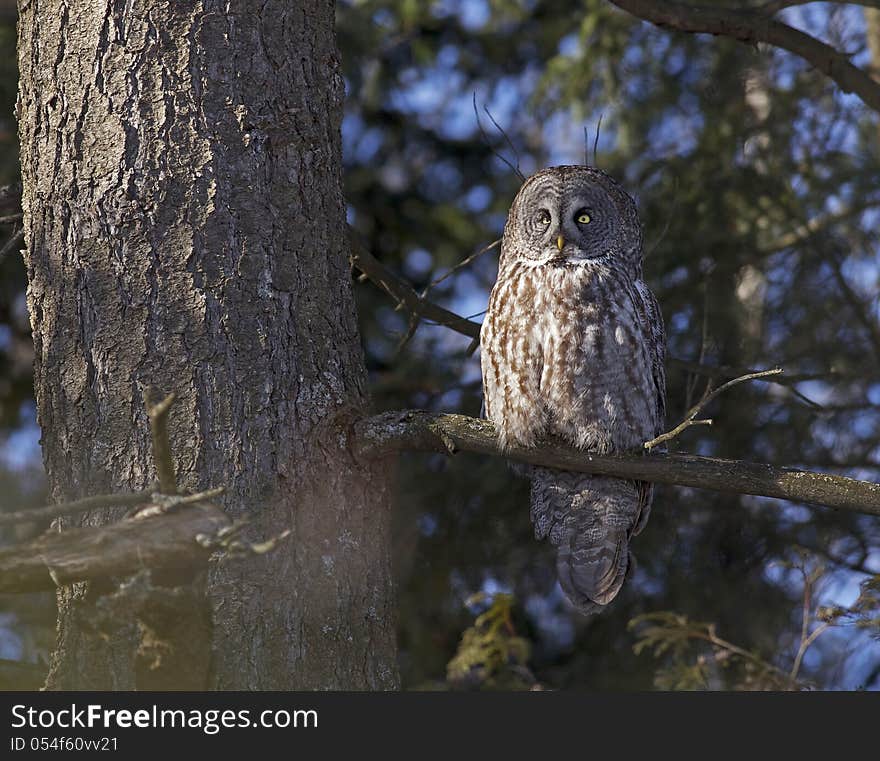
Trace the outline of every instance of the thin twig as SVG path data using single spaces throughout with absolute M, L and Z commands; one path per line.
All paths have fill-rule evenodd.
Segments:
M 476 95 L 476 91 L 473 94 L 473 108 L 478 128 L 485 143 L 492 153 L 510 168 L 524 182 L 525 178 L 520 170 L 518 164 L 515 166 L 491 145 L 491 142 L 481 123 L 477 106 Z M 496 123 L 489 113 L 489 117 L 502 133 L 509 142 L 509 139 Z M 518 163 L 518 156 L 514 148 L 514 153 Z M 490 112 L 486 109 L 487 114 Z
M 600 131 L 603 117 L 603 113 L 600 113 L 599 118 L 597 124 L 593 146 L 593 166 L 598 168 L 597 156 L 598 140 L 599 142 Z
M 751 367 L 732 365 L 709 365 L 673 357 L 667 358 L 667 364 L 688 372 L 692 372 L 710 378 L 720 378 L 758 372 Z M 844 372 L 831 368 L 827 368 L 816 372 L 788 373 L 781 377 L 774 377 L 767 381 L 776 385 L 787 386 L 808 381 L 835 379 L 836 380 L 846 380 L 863 379 L 863 374 L 852 372 Z
M 701 410 L 719 395 L 728 389 L 740 383 L 783 373 L 781 368 L 774 369 L 757 372 L 744 375 L 727 382 L 706 396 L 688 412 L 683 421 L 674 428 L 644 443 L 644 448 L 649 451 L 655 447 L 674 438 L 687 428 L 696 425 L 711 425 L 711 421 L 695 419 Z
M 24 240 L 24 230 L 20 229 L 12 235 L 0 250 L 0 262 L 18 245 Z
M 812 618 L 812 601 L 814 585 L 820 579 L 825 570 L 820 565 L 808 574 L 805 568 L 801 567 L 804 583 L 802 615 L 802 626 L 799 647 L 791 669 L 790 678 L 794 681 L 797 677 L 807 650 L 818 637 L 832 625 L 828 622 L 824 622 L 809 634 L 809 625 Z
M 502 135 L 513 153 L 516 161 L 515 171 L 521 180 L 525 181 L 525 177 L 520 169 L 520 161 L 519 154 L 508 134 L 499 124 L 491 113 L 486 105 L 484 104 L 483 109 L 492 123 Z
M 771 240 L 760 247 L 761 254 L 768 255 L 802 243 L 819 233 L 834 226 L 838 223 L 859 215 L 868 210 L 880 206 L 880 199 L 874 198 L 865 198 L 837 212 L 821 214 L 805 220 L 795 228 Z M 821 141 L 817 141 L 818 144 L 826 144 Z M 828 121 L 833 124 L 833 120 Z
M 395 360 L 398 358 L 415 334 L 421 322 L 419 315 L 415 313 L 411 313 L 407 331 L 399 342 L 395 350 L 394 356 Z
M 871 313 L 872 311 L 848 281 L 843 271 L 843 257 L 834 242 L 830 241 L 826 249 L 829 254 L 824 255 L 825 260 L 830 262 L 832 274 L 845 300 L 848 304 L 855 319 L 862 325 L 873 348 L 876 360 L 880 361 L 880 327 Z
M 153 494 L 152 504 L 147 507 L 132 514 L 131 517 L 142 519 L 158 513 L 167 512 L 183 505 L 189 505 L 210 500 L 221 495 L 226 491 L 225 487 L 217 487 L 202 491 L 185 495 L 178 494 L 172 495 L 157 493 Z
M 149 503 L 152 499 L 158 485 L 155 484 L 149 488 L 138 492 L 109 494 L 88 497 L 75 501 L 9 513 L 0 514 L 0 526 L 14 525 L 26 522 L 34 522 L 50 520 L 56 517 L 73 515 L 92 510 L 113 507 L 129 507 Z
M 18 213 L 4 216 L 0 216 L 0 225 L 11 224 L 21 222 L 23 218 L 23 213 Z
M 480 249 L 467 257 L 441 276 L 430 283 L 424 290 L 421 295 L 422 299 L 426 298 L 429 292 L 435 287 L 450 277 L 457 271 L 469 265 L 478 258 L 501 244 L 501 239 L 498 239 Z
M 225 493 L 225 487 L 216 487 L 199 492 L 179 497 L 175 496 L 173 500 L 173 505 L 185 505 L 207 500 L 212 499 Z
M 801 570 L 803 581 L 802 625 L 800 643 L 801 649 L 809 634 L 809 623 L 811 618 L 812 600 L 812 588 L 814 579 L 812 573 L 808 575 L 805 568 L 801 566 Z M 792 671 L 792 679 L 797 675 L 797 666 Z
M 791 673 L 796 676 L 800 668 L 802 660 L 807 650 L 832 624 L 828 622 L 824 622 L 813 631 L 801 645 L 797 654 L 794 665 Z
M 369 252 L 358 239 L 356 233 L 349 227 L 352 265 L 366 275 L 373 282 L 383 290 L 398 304 L 423 318 L 427 318 L 471 338 L 479 338 L 480 325 L 420 297 L 408 282 L 394 274 Z
M 784 679 L 789 679 L 793 682 L 792 686 L 796 686 L 796 682 L 787 675 L 783 670 L 764 660 L 755 654 L 717 636 L 714 624 L 708 626 L 708 631 L 705 633 L 695 630 L 689 632 L 694 638 L 701 639 L 750 661 L 761 668 L 775 673 Z
M 828 411 L 827 406 L 819 403 L 811 399 L 794 387 L 790 385 L 786 385 L 787 391 L 808 406 L 817 411 Z
M 152 403 L 153 392 L 149 390 L 144 394 L 144 399 L 150 424 L 154 464 L 157 472 L 160 492 L 167 495 L 176 495 L 178 491 L 176 477 L 169 439 L 167 423 L 169 410 L 176 398 L 174 392 L 170 393 L 158 403 Z
M 709 332 L 709 313 L 708 304 L 709 278 L 712 272 L 707 272 L 702 284 L 703 296 L 703 307 L 700 350 L 697 362 L 702 365 L 704 361 L 707 348 Z M 697 374 L 689 374 L 688 379 L 686 384 L 685 409 L 690 409 L 692 403 L 693 395 L 697 385 Z M 707 382 L 705 394 L 709 393 L 711 385 L 711 376 Z

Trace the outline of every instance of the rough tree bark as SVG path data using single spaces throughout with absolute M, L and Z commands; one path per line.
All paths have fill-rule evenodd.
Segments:
M 36 351 L 35 383 L 45 462 L 55 501 L 146 485 L 154 478 L 142 393 L 148 385 L 178 394 L 169 429 L 181 488 L 196 490 L 223 485 L 226 512 L 251 518 L 248 538 L 260 540 L 292 526 L 293 536 L 269 554 L 216 565 L 204 582 L 211 610 L 193 614 L 206 628 L 203 686 L 222 689 L 394 688 L 397 684 L 390 562 L 388 482 L 381 463 L 359 463 L 346 448 L 348 421 L 365 407 L 367 392 L 347 262 L 339 135 L 343 89 L 333 31 L 334 5 L 330 0 L 289 0 L 165 3 L 154 0 L 69 4 L 63 0 L 37 0 L 22 4 L 19 27 L 20 127 L 28 297 Z M 129 688 L 154 684 L 136 660 L 138 629 L 100 636 L 90 622 L 96 599 L 106 590 L 79 583 L 59 593 L 59 636 L 47 686 L 58 688 Z

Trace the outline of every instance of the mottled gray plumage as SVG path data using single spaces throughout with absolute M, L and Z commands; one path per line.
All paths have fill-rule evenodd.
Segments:
M 532 446 L 544 435 L 556 436 L 583 450 L 608 453 L 634 448 L 661 432 L 665 413 L 665 334 L 657 301 L 642 279 L 641 231 L 635 203 L 606 173 L 586 166 L 560 166 L 539 171 L 525 182 L 513 202 L 504 231 L 498 275 L 481 333 L 483 383 L 486 415 L 496 424 L 502 446 Z M 645 526 L 653 490 L 645 483 L 532 467 L 531 514 L 537 539 L 548 537 L 557 548 L 557 573 L 563 591 L 576 608 L 586 613 L 608 604 L 620 589 L 630 565 L 629 540 Z

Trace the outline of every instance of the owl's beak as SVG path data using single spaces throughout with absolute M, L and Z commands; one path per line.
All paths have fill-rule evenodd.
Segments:
M 557 247 L 559 251 L 562 251 L 565 244 L 564 236 L 560 235 L 558 235 L 556 243 L 557 243 Z

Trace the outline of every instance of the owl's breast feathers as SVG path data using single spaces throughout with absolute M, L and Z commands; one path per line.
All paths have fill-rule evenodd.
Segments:
M 655 436 L 663 425 L 665 386 L 663 367 L 665 342 L 659 309 L 646 285 L 611 267 L 589 264 L 574 267 L 538 266 L 515 262 L 503 269 L 494 288 L 481 336 L 484 389 L 487 415 L 497 424 L 502 445 L 532 445 L 544 434 L 553 434 L 580 448 L 610 453 L 633 447 Z

